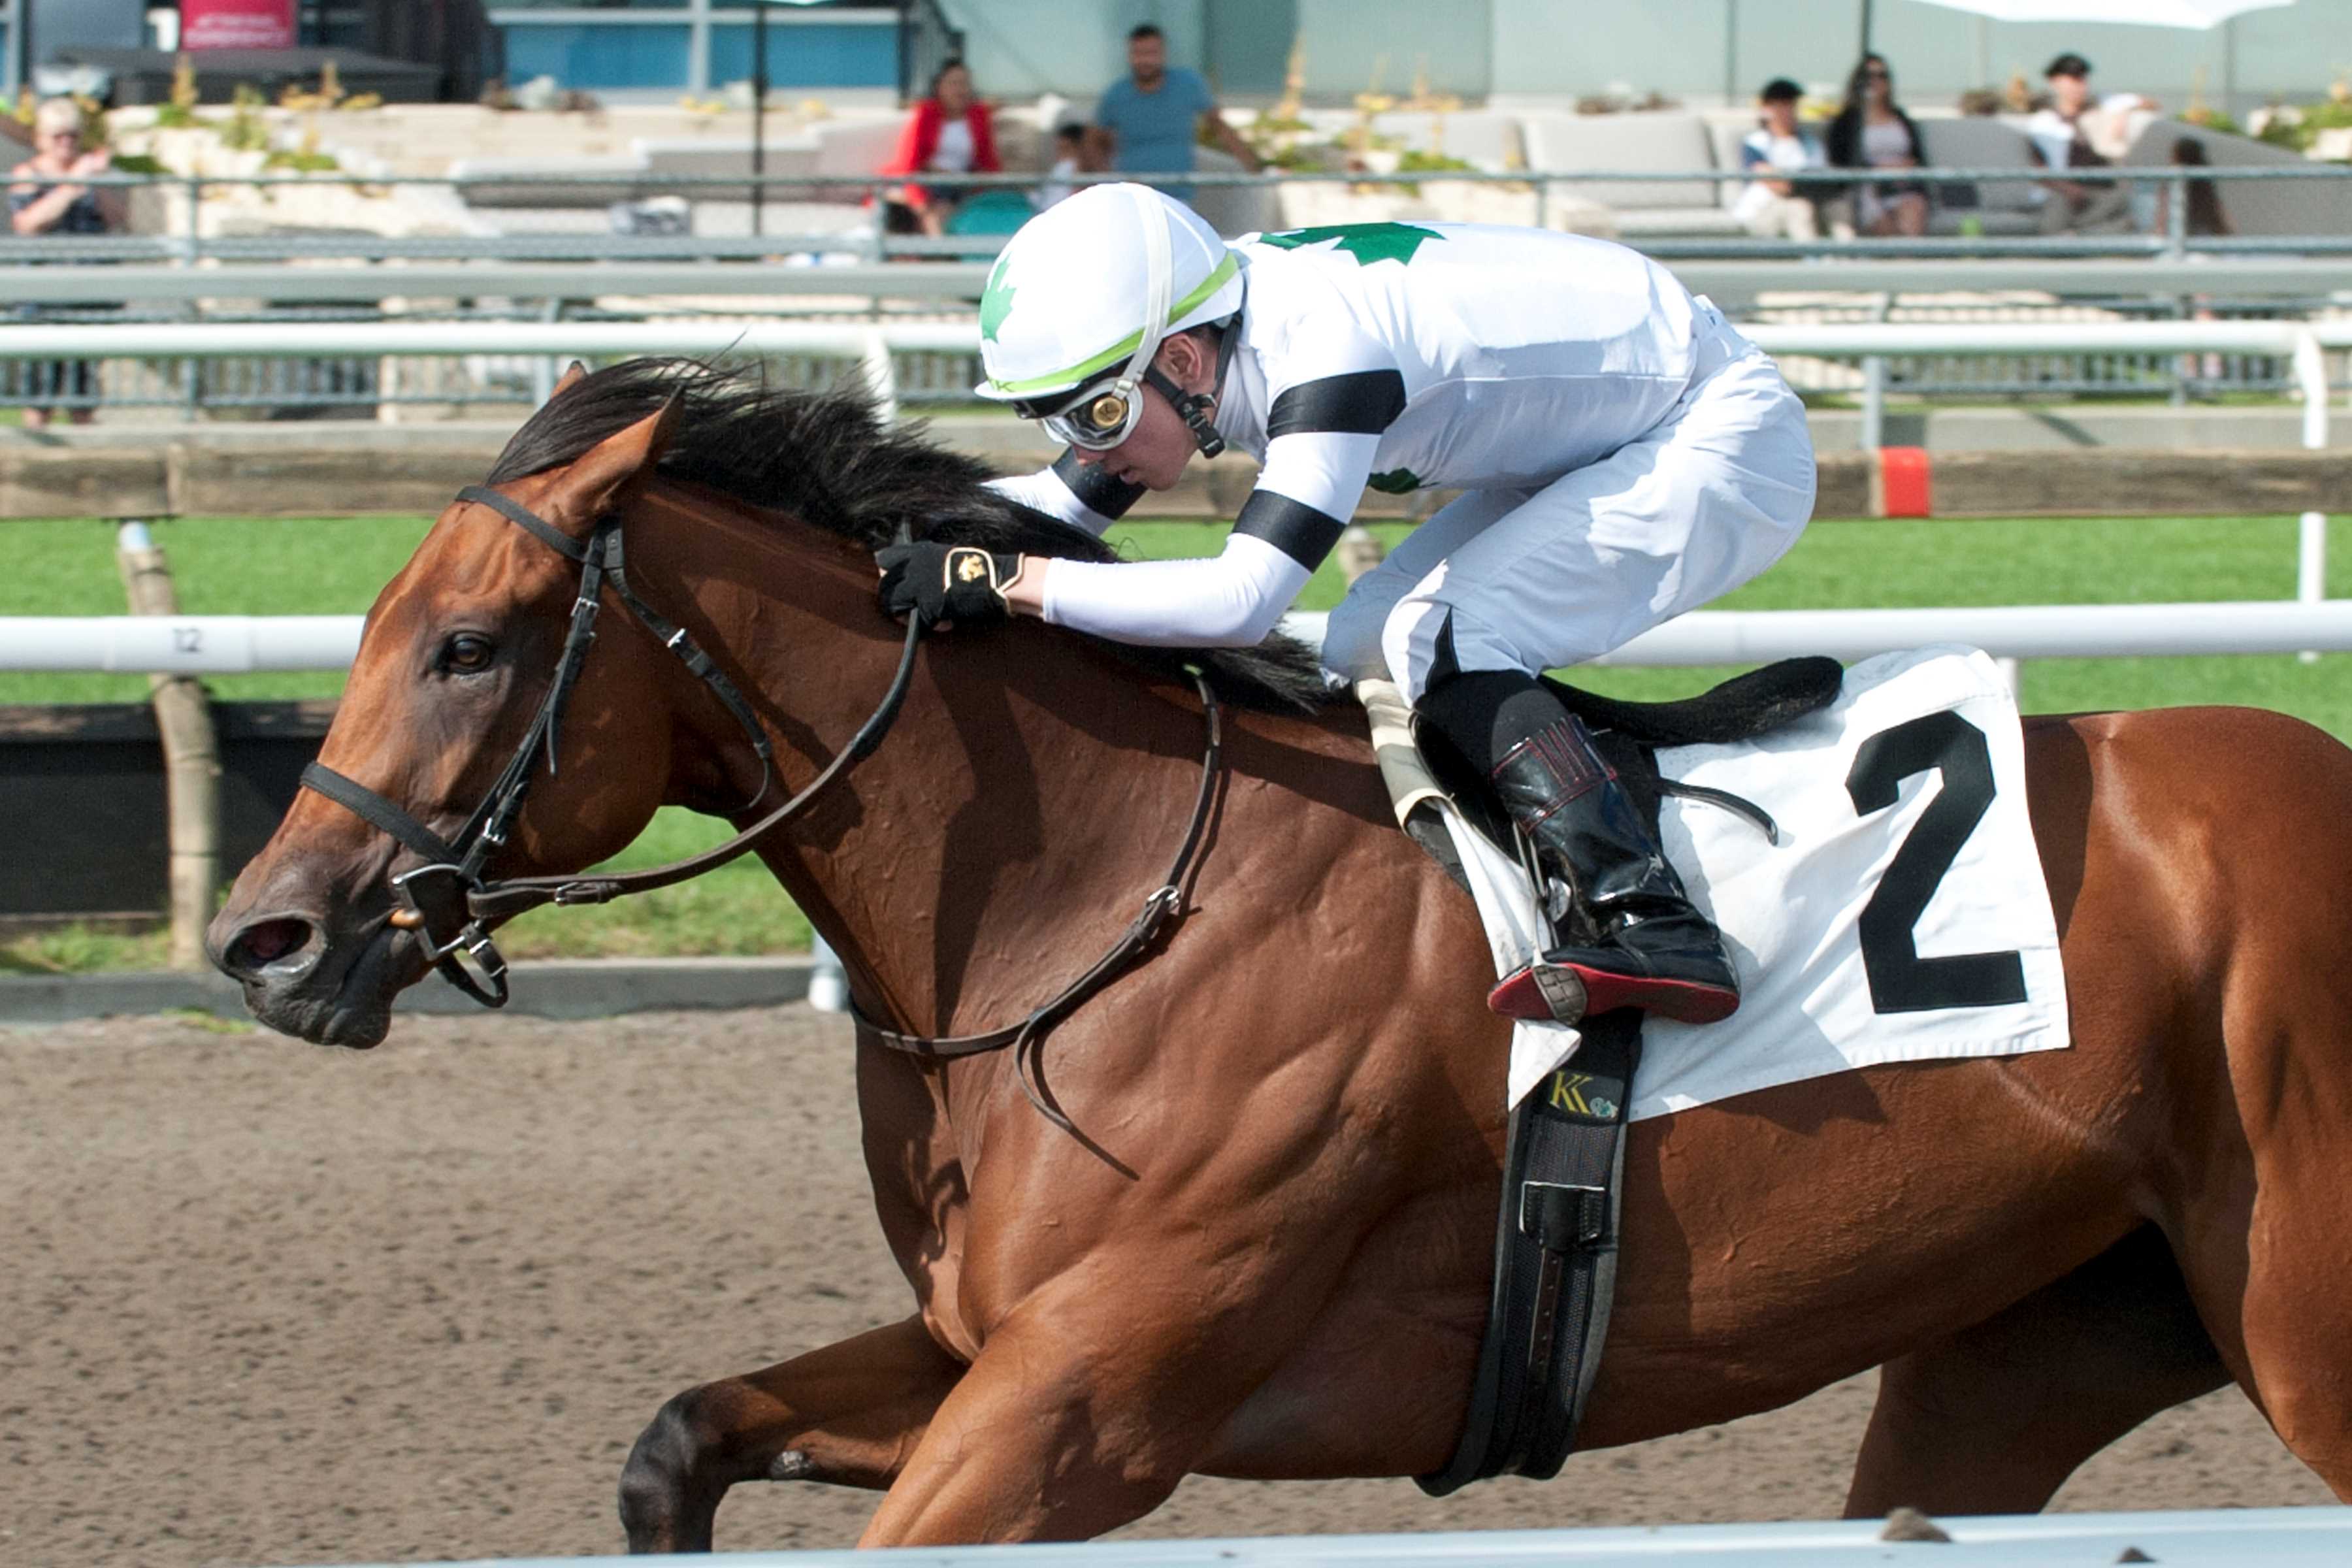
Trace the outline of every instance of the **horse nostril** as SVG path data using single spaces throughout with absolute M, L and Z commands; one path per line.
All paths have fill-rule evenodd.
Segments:
M 234 974 L 250 974 L 307 946 L 313 935 L 313 928 L 309 921 L 289 916 L 259 921 L 241 931 L 229 944 L 226 953 L 226 965 Z

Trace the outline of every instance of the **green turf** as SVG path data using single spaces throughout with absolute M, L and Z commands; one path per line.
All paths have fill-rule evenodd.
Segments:
M 2295 521 L 2294 519 L 1827 522 L 1811 528 L 1788 559 L 1720 605 L 1758 608 L 2286 599 L 2294 592 Z M 191 519 L 154 525 L 190 614 L 361 613 L 415 547 L 427 519 L 310 521 Z M 748 953 L 805 948 L 809 928 L 757 862 L 747 859 L 691 884 L 604 908 L 537 910 L 510 925 L 501 942 L 510 955 Z M 2131 708 L 2188 702 L 2241 702 L 2292 711 L 2352 741 L 2352 655 L 2303 664 L 2290 655 L 2194 658 L 2034 661 L 2025 667 L 2025 706 L 2031 710 Z M 109 615 L 123 610 L 110 523 L 48 521 L 0 523 L 12 569 L 0 575 L 0 615 Z M 0 947 L 0 968 L 81 969 L 159 964 L 162 939 L 67 931 Z M 0 674 L 0 702 L 138 701 L 147 694 L 143 677 Z M 1204 522 L 1122 522 L 1111 537 L 1136 558 L 1214 553 L 1225 530 Z M 727 836 L 725 824 L 667 810 L 616 865 L 645 865 L 690 853 Z M 1591 669 L 1579 678 L 1609 693 L 1654 699 L 1693 691 L 1729 670 Z M 223 700 L 334 696 L 341 683 L 336 674 L 222 677 L 211 688 Z M 2330 594 L 2352 597 L 2352 519 L 2331 526 Z M 1300 600 L 1304 609 L 1329 608 L 1343 592 L 1337 570 L 1327 563 Z M 1385 523 L 1374 529 L 1392 544 L 1407 528 Z

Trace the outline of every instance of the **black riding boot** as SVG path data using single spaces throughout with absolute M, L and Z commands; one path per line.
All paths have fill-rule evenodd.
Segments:
M 1711 1023 L 1730 1016 L 1739 1003 L 1738 981 L 1717 931 L 1697 910 L 1615 774 L 1595 751 L 1586 728 L 1542 682 L 1518 672 L 1479 672 L 1444 678 L 1425 695 L 1418 710 L 1466 761 L 1485 772 L 1512 820 L 1537 847 L 1542 864 L 1566 879 L 1598 936 L 1593 945 L 1563 945 L 1496 985 L 1489 1006 L 1504 1016 L 1574 1022 L 1584 1016 L 1631 1006 L 1686 1023 Z

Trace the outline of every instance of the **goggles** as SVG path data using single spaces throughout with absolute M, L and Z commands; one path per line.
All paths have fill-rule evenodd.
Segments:
M 1032 405 L 1016 405 L 1016 412 L 1026 417 L 1036 418 L 1054 437 L 1082 449 L 1099 451 L 1116 447 L 1129 438 L 1139 421 L 1143 408 L 1142 388 L 1134 382 L 1124 377 L 1081 389 L 1071 400 L 1047 412 Z

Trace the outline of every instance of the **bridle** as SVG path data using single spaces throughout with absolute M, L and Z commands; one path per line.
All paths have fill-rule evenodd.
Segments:
M 596 904 L 688 880 L 741 857 L 769 833 L 800 814 L 878 746 L 902 707 L 926 624 L 911 616 L 896 672 L 879 703 L 845 747 L 803 788 L 725 842 L 692 857 L 633 872 L 486 879 L 483 873 L 520 813 L 542 749 L 552 776 L 563 709 L 588 655 L 604 589 L 710 689 L 741 726 L 761 763 L 761 784 L 742 812 L 763 799 L 774 781 L 772 745 L 740 691 L 685 629 L 663 616 L 636 594 L 626 577 L 621 521 L 616 514 L 600 518 L 585 542 L 577 541 L 509 497 L 478 484 L 459 490 L 457 500 L 488 506 L 582 567 L 581 581 L 552 680 L 514 754 L 452 842 L 380 793 L 315 760 L 303 769 L 299 784 L 352 812 L 425 859 L 391 882 L 403 906 L 416 918 L 428 956 L 447 982 L 484 1006 L 501 1007 L 509 999 L 508 969 L 485 924 L 543 905 Z M 1208 731 L 1202 782 L 1190 826 L 1170 871 L 1126 932 L 1095 965 L 1019 1023 L 987 1034 L 942 1038 L 901 1034 L 876 1024 L 853 1006 L 861 1026 L 886 1046 L 926 1057 L 952 1058 L 1023 1043 L 1025 1055 L 1047 1026 L 1135 963 L 1181 903 L 1214 802 L 1222 762 L 1221 710 L 1213 690 L 1198 669 L 1193 671 Z M 1048 1118 L 1068 1127 L 1024 1071 L 1023 1084 Z
M 424 858 L 426 863 L 394 878 L 392 885 L 405 908 L 418 919 L 429 958 L 451 984 L 486 1006 L 499 1007 L 508 1001 L 507 967 L 482 922 L 548 903 L 594 903 L 686 879 L 743 854 L 758 834 L 800 810 L 815 788 L 839 773 L 841 758 L 812 786 L 718 851 L 629 876 L 524 878 L 488 883 L 482 875 L 488 860 L 505 843 L 537 774 L 534 763 L 543 748 L 551 777 L 558 769 L 557 739 L 564 709 L 594 638 L 604 588 L 609 584 L 621 604 L 713 692 L 743 729 L 761 762 L 761 783 L 744 811 L 764 797 L 773 779 L 772 745 L 736 686 L 685 631 L 638 597 L 626 577 L 623 534 L 617 516 L 601 518 L 583 543 L 509 498 L 484 486 L 467 486 L 457 500 L 488 506 L 580 566 L 583 573 L 553 679 L 513 755 L 452 843 L 382 794 L 315 760 L 304 768 L 299 784 L 341 805 Z M 895 714 L 910 673 L 917 632 L 910 626 L 905 658 L 882 706 L 843 758 L 870 751 Z

